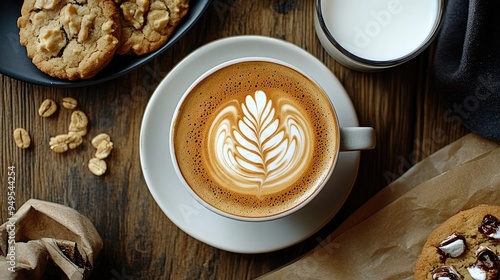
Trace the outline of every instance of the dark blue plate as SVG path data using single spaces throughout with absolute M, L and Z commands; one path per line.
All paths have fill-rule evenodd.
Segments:
M 56 87 L 73 87 L 91 85 L 110 80 L 125 74 L 146 63 L 161 54 L 171 46 L 187 32 L 192 25 L 197 21 L 208 5 L 211 0 L 191 0 L 189 11 L 165 45 L 153 53 L 141 56 L 129 55 L 125 55 L 115 56 L 111 62 L 92 79 L 71 81 L 54 78 L 42 72 L 35 66 L 27 56 L 25 47 L 19 44 L 19 30 L 17 26 L 17 20 L 20 15 L 21 8 L 23 1 L 19 0 L 4 1 L 0 14 L 0 73 L 16 79 L 35 84 Z

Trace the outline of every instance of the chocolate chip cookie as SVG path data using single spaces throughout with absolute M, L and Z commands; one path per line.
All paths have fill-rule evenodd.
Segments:
M 430 234 L 415 265 L 414 279 L 483 279 L 488 280 L 499 279 L 500 269 L 500 206 L 481 205 L 458 213 L 443 223 Z
M 117 53 L 122 54 L 132 54 L 141 55 L 152 52 L 164 45 L 183 17 L 187 14 L 189 6 L 189 0 L 114 0 L 119 8 L 121 16 L 122 33 L 120 46 Z
M 111 61 L 119 45 L 121 32 L 119 12 L 112 0 L 25 0 L 22 7 L 21 15 L 17 23 L 20 30 L 20 43 L 26 47 L 28 56 L 40 70 L 54 77 L 71 80 L 91 78 Z

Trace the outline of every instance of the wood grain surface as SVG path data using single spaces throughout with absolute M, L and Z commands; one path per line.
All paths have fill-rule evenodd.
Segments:
M 0 203 L 0 217 L 3 222 L 8 218 L 6 196 L 7 166 L 16 166 L 17 182 L 16 202 L 18 207 L 31 197 L 71 206 L 91 219 L 103 239 L 104 245 L 101 261 L 94 274 L 95 279 L 253 279 L 284 265 L 303 255 L 315 247 L 351 213 L 381 189 L 401 175 L 412 165 L 449 143 L 469 132 L 449 117 L 449 113 L 433 83 L 431 68 L 433 45 L 415 59 L 401 66 L 377 73 L 364 73 L 351 70 L 334 61 L 321 46 L 314 32 L 313 15 L 315 11 L 314 1 L 284 0 L 269 1 L 213 0 L 200 19 L 171 49 L 142 67 L 114 80 L 93 86 L 65 89 L 33 85 L 0 75 L 0 101 L 1 161 L 0 178 L 3 188 Z M 374 127 L 377 133 L 377 148 L 362 153 L 358 177 L 351 194 L 337 216 L 316 234 L 301 243 L 276 252 L 261 254 L 236 254 L 217 249 L 196 240 L 183 232 L 165 216 L 148 191 L 141 169 L 139 155 L 139 139 L 142 117 L 148 101 L 159 82 L 181 59 L 199 47 L 219 38 L 250 34 L 257 34 L 285 40 L 301 47 L 322 61 L 338 78 L 354 103 L 361 125 Z M 75 150 L 62 154 L 53 153 L 48 146 L 50 137 L 66 132 L 71 111 L 62 108 L 52 117 L 42 118 L 36 113 L 43 99 L 50 98 L 58 102 L 67 95 L 79 101 L 79 108 L 88 115 L 90 122 L 87 140 L 102 132 L 110 134 L 115 147 L 107 161 L 109 170 L 103 177 L 95 177 L 85 166 L 95 151 L 88 140 Z M 12 136 L 14 129 L 23 126 L 30 134 L 33 143 L 27 151 L 17 148 Z

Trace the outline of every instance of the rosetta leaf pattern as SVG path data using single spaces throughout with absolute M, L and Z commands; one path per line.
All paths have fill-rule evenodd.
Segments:
M 247 96 L 244 104 L 242 104 L 243 119 L 238 122 L 238 129 L 234 133 L 238 152 L 241 156 L 237 158 L 237 162 L 242 166 L 250 165 L 252 168 L 256 168 L 260 175 L 261 180 L 260 185 L 264 185 L 267 178 L 278 165 L 273 165 L 273 159 L 280 155 L 285 155 L 288 147 L 287 141 L 284 141 L 284 132 L 279 133 L 279 119 L 275 118 L 275 110 L 272 105 L 272 101 L 267 99 L 265 93 L 261 91 L 257 91 L 254 97 Z
M 245 104 L 242 103 L 243 119 L 239 121 L 238 126 L 239 130 L 234 131 L 235 138 L 238 142 L 237 149 L 241 157 L 237 158 L 238 164 L 245 165 L 250 162 L 257 167 L 262 179 L 261 185 L 265 183 L 266 175 L 270 172 L 266 156 L 275 147 L 270 147 L 265 143 L 271 143 L 270 139 L 275 135 L 278 128 L 279 119 L 274 119 L 275 114 L 275 110 L 272 106 L 272 101 L 267 99 L 266 95 L 261 91 L 257 91 L 254 98 L 247 96 Z
M 211 165 L 216 174 L 225 174 L 220 176 L 218 181 L 223 183 L 231 179 L 231 188 L 236 188 L 246 193 L 253 189 L 253 193 L 259 198 L 266 188 L 278 190 L 287 186 L 287 181 L 301 173 L 307 161 L 304 155 L 310 155 L 310 144 L 308 140 L 311 134 L 306 128 L 307 123 L 298 110 L 289 104 L 276 104 L 262 91 L 256 91 L 254 95 L 248 95 L 240 105 L 229 105 L 216 117 L 210 133 L 216 156 Z

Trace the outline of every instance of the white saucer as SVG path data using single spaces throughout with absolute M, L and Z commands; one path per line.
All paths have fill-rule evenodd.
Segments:
M 183 187 L 174 170 L 169 149 L 169 132 L 174 110 L 183 93 L 196 78 L 213 67 L 225 61 L 243 57 L 268 57 L 284 61 L 301 69 L 309 75 L 326 90 L 336 109 L 341 126 L 358 126 L 358 120 L 351 101 L 339 81 L 321 62 L 301 48 L 282 40 L 258 36 L 239 36 L 222 39 L 208 44 L 196 50 L 176 65 L 157 87 L 148 104 L 143 118 L 140 136 L 140 154 L 142 169 L 148 187 L 154 199 L 170 220 L 186 233 L 202 242 L 223 250 L 240 253 L 263 253 L 278 250 L 295 244 L 309 237 L 330 221 L 344 203 L 352 188 L 358 171 L 360 152 L 341 152 L 337 165 L 327 186 L 307 205 L 295 213 L 281 219 L 264 222 L 242 222 L 220 216 L 205 208 L 193 199 Z

